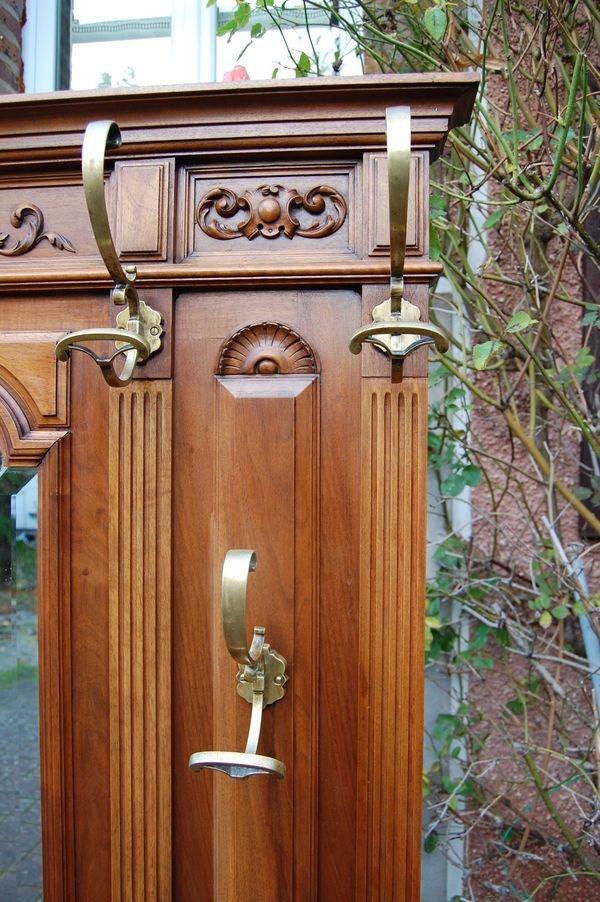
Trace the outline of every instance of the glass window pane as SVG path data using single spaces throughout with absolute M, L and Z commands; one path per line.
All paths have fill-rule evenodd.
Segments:
M 362 73 L 362 62 L 346 32 L 335 27 L 328 12 L 317 8 L 307 11 L 302 7 L 290 5 L 278 13 L 268 10 L 254 9 L 246 27 L 233 35 L 224 35 L 217 39 L 216 30 L 231 18 L 236 7 L 236 0 L 220 0 L 217 6 L 208 8 L 205 0 L 106 0 L 101 5 L 94 0 L 74 0 L 71 33 L 71 88 L 78 89 L 105 87 L 162 85 L 202 81 L 220 80 L 238 66 L 243 66 L 252 80 L 288 77 L 295 77 L 297 64 L 303 53 L 312 60 L 310 74 L 330 75 L 336 73 L 353 75 Z M 262 36 L 251 40 L 252 26 L 265 28 Z M 309 16 L 309 30 L 304 26 Z
M 0 899 L 33 902 L 42 898 L 42 870 L 39 749 L 38 640 L 37 613 L 37 478 L 33 470 L 5 469 L 0 466 Z
M 336 73 L 347 75 L 362 74 L 362 62 L 347 34 L 332 25 L 330 12 L 317 7 L 309 10 L 298 5 L 289 4 L 283 9 L 254 9 L 245 29 L 230 35 L 225 34 L 217 39 L 217 79 L 222 80 L 224 73 L 242 65 L 252 80 L 272 78 L 274 71 L 279 78 L 294 78 L 302 53 L 311 60 L 310 75 L 332 75 Z M 236 0 L 218 0 L 218 26 L 223 27 L 236 9 Z M 256 26 L 264 29 L 262 36 L 251 40 L 251 29 Z
M 171 24 L 172 0 L 105 0 L 100 4 L 93 0 L 73 0 L 71 87 L 75 89 L 129 85 L 150 85 L 169 81 L 171 64 Z

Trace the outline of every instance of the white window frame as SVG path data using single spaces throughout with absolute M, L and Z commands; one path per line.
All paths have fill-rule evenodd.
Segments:
M 50 92 L 56 90 L 57 82 L 58 15 L 59 11 L 59 0 L 26 0 L 26 20 L 22 32 L 22 54 L 24 74 L 24 85 L 26 93 L 37 92 Z M 48 36 L 54 36 L 53 40 Z

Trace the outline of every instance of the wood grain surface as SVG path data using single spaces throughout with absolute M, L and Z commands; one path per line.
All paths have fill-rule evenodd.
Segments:
M 135 381 L 131 387 L 110 392 L 109 405 L 109 626 L 111 855 L 111 900 L 155 902 L 169 897 L 171 884 L 171 750 L 170 746 L 171 676 L 170 616 L 171 600 L 171 531 L 172 385 L 170 381 Z
M 40 467 L 40 685 L 44 843 L 44 899 L 51 902 L 236 902 L 250 893 L 270 902 L 417 902 L 419 894 L 423 672 L 427 354 L 422 348 L 399 366 L 369 346 L 356 358 L 347 350 L 350 337 L 389 294 L 384 110 L 391 105 L 411 104 L 413 152 L 406 295 L 427 319 L 428 288 L 441 266 L 428 258 L 428 170 L 451 128 L 468 120 L 477 77 L 464 73 L 326 79 L 1 98 L 0 103 L 0 232 L 10 232 L 10 247 L 25 233 L 10 220 L 19 204 L 42 210 L 45 232 L 65 236 L 72 251 L 41 237 L 22 255 L 0 255 L 0 444 L 5 464 Z M 52 343 L 67 331 L 114 324 L 109 282 L 89 224 L 78 164 L 87 121 L 108 118 L 120 123 L 124 145 L 106 161 L 106 196 L 115 239 L 127 263 L 136 263 L 142 298 L 164 314 L 165 346 L 126 390 L 108 389 L 93 361 L 76 352 L 68 365 L 55 363 Z M 251 577 L 247 627 L 265 625 L 268 640 L 289 662 L 286 696 L 265 711 L 259 752 L 284 760 L 288 775 L 234 781 L 220 773 L 188 770 L 192 752 L 244 749 L 251 707 L 235 693 L 235 665 L 226 652 L 221 630 L 219 582 L 223 556 L 231 546 L 256 549 L 259 569 Z M 252 200 L 254 220 L 267 232 L 239 228 L 235 241 L 203 229 L 199 210 L 206 194 L 224 189 Z M 325 212 L 298 204 L 277 212 L 273 200 L 303 196 L 325 185 Z M 284 224 L 283 232 L 267 239 L 269 221 Z M 340 217 L 335 229 L 327 227 L 328 214 Z

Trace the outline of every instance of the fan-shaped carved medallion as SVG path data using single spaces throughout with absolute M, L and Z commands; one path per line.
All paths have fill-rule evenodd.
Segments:
M 305 375 L 319 372 L 315 356 L 309 345 L 291 327 L 275 322 L 260 322 L 248 325 L 238 331 L 227 340 L 221 349 L 216 371 L 218 375 L 267 375 L 294 374 Z

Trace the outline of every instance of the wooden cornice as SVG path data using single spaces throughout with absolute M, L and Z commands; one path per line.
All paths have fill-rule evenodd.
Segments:
M 6 167 L 37 165 L 49 161 L 68 163 L 80 157 L 84 129 L 89 120 L 109 118 L 119 122 L 128 156 L 170 153 L 181 155 L 209 154 L 214 158 L 242 150 L 246 153 L 322 152 L 325 148 L 335 152 L 381 148 L 385 143 L 384 110 L 395 103 L 412 105 L 414 146 L 430 150 L 433 159 L 439 154 L 448 130 L 467 121 L 475 98 L 479 77 L 473 73 L 410 74 L 280 80 L 187 86 L 66 92 L 38 95 L 10 95 L 0 99 L 0 171 Z

